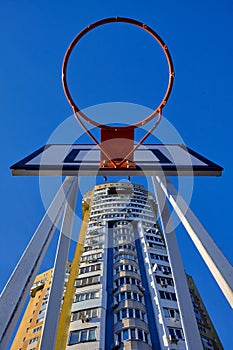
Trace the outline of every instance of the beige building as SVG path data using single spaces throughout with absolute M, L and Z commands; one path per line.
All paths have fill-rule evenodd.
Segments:
M 40 341 L 48 302 L 51 283 L 52 283 L 53 269 L 50 269 L 42 273 L 37 276 L 31 289 L 29 302 L 24 314 L 16 335 L 12 344 L 11 350 L 36 350 L 40 349 Z M 71 264 L 69 262 L 67 265 L 66 278 L 66 284 L 69 273 L 69 269 L 71 268 Z
M 53 269 L 47 271 L 38 275 L 35 280 L 31 290 L 30 296 L 30 300 L 27 307 L 15 338 L 12 345 L 11 350 L 29 350 L 35 350 L 39 349 L 39 347 L 42 330 L 46 308 L 49 296 L 49 292 L 52 279 Z

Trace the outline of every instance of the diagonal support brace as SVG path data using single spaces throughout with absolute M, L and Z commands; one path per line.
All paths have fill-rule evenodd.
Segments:
M 204 227 L 203 226 L 174 186 L 167 178 L 163 179 L 158 176 L 153 177 L 161 187 L 163 191 L 173 208 L 186 230 L 199 252 L 219 286 L 232 308 L 233 308 L 233 267 L 223 254 Z
M 5 287 L 1 295 L 0 308 L 0 313 L 1 317 L 0 324 L 0 350 L 5 350 L 10 340 L 19 317 L 22 311 L 31 287 L 38 272 L 41 263 L 44 257 L 54 233 L 65 205 L 69 198 L 77 181 L 77 177 L 67 177 L 57 193 L 54 199 L 43 218 L 22 256 Z

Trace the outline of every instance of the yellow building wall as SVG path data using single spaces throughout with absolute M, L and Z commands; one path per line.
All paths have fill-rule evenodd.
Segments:
M 39 348 L 42 330 L 44 319 L 37 321 L 43 301 L 46 293 L 50 287 L 52 279 L 53 269 L 50 269 L 39 275 L 35 278 L 34 284 L 31 290 L 31 295 L 30 300 L 23 317 L 16 335 L 11 347 L 11 350 L 38 350 Z

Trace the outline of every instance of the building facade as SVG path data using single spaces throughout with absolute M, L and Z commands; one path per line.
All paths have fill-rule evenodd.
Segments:
M 192 277 L 188 275 L 187 276 L 187 280 L 193 305 L 194 311 L 196 318 L 204 349 L 218 350 L 223 348 L 217 333 L 212 322 L 210 318 L 203 302 L 196 286 Z
M 27 307 L 25 311 L 16 335 L 11 346 L 11 350 L 35 350 L 40 349 L 40 342 L 47 308 L 49 297 L 50 290 L 52 282 L 53 274 L 53 269 L 50 269 L 38 275 L 35 280 L 30 292 L 30 299 Z M 66 284 L 68 280 L 71 263 L 67 263 L 66 277 L 65 280 L 64 293 Z
M 72 282 L 75 288 L 72 297 L 68 331 L 63 334 L 66 339 L 66 350 L 111 350 L 123 349 L 127 350 L 188 349 L 182 326 L 182 321 L 168 252 L 162 231 L 157 220 L 157 206 L 154 196 L 143 187 L 126 182 L 119 182 L 99 185 L 85 195 L 83 199 L 83 215 L 87 214 L 87 221 L 85 229 L 85 236 L 78 273 Z M 43 322 L 43 307 L 46 303 L 46 296 L 49 291 L 49 276 L 53 273 L 49 269 L 47 282 L 42 282 L 44 275 L 39 275 L 32 290 L 31 299 L 11 349 L 38 350 Z M 203 349 L 212 350 L 223 349 L 212 323 L 205 309 L 192 279 L 188 276 L 188 282 L 194 309 L 189 312 L 194 311 L 202 340 Z M 37 293 L 40 298 L 35 304 L 32 298 L 37 298 Z M 36 309 L 35 317 L 30 317 Z
M 19 327 L 18 331 L 11 347 L 12 350 L 20 350 L 33 349 L 39 349 L 39 345 L 47 306 L 49 296 L 49 292 L 52 281 L 53 269 L 51 269 L 42 273 L 37 276 L 31 289 L 30 300 L 25 312 L 22 320 Z

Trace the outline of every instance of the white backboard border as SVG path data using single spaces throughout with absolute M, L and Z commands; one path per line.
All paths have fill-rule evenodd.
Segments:
M 97 146 L 89 144 L 84 144 L 80 145 L 76 144 L 72 145 L 47 144 L 15 164 L 10 167 L 13 176 L 83 176 L 91 176 L 95 175 L 106 176 L 142 176 L 159 175 L 162 173 L 167 176 L 175 176 L 179 175 L 186 176 L 221 176 L 223 168 L 194 151 L 181 144 L 149 144 L 140 146 L 135 152 L 134 156 L 136 167 L 135 169 L 129 169 L 99 168 L 100 151 Z

